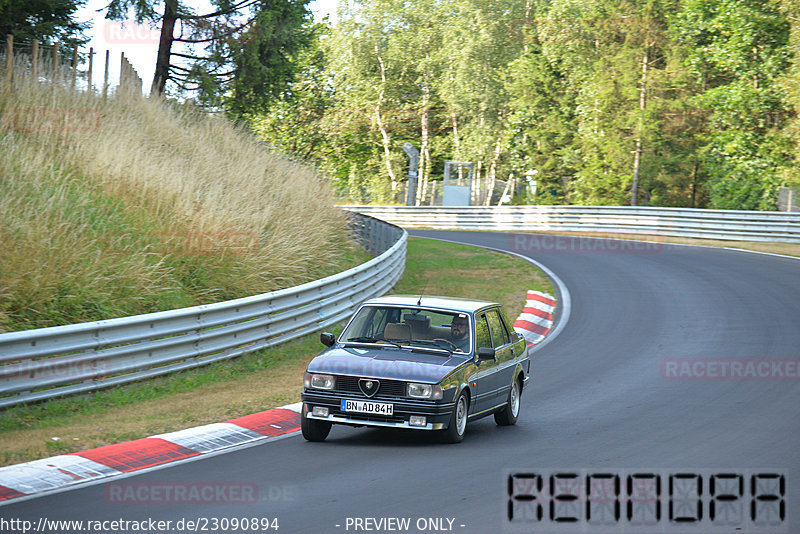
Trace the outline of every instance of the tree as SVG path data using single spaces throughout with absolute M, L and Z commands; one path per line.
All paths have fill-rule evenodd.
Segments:
M 539 34 L 547 25 L 556 22 L 550 18 L 551 2 L 545 0 L 529 5 L 524 18 L 516 27 L 515 37 L 523 43 L 523 53 L 510 64 L 505 80 L 505 90 L 510 96 L 511 109 L 509 143 L 512 168 L 519 175 L 524 175 L 536 180 L 537 195 L 526 200 L 531 203 L 554 204 L 566 203 L 568 196 L 566 181 L 574 176 L 579 166 L 579 155 L 575 152 L 578 127 L 576 108 L 577 91 L 569 76 L 571 67 L 550 50 L 545 50 L 548 43 L 547 34 Z
M 438 102 L 431 83 L 436 68 L 432 58 L 438 45 L 438 36 L 430 29 L 436 26 L 428 20 L 434 1 L 402 5 L 394 0 L 369 0 L 341 13 L 339 24 L 331 32 L 324 45 L 326 55 L 331 97 L 324 115 L 316 127 L 325 129 L 335 149 L 327 154 L 329 166 L 336 167 L 335 173 L 351 196 L 371 200 L 389 200 L 397 198 L 397 186 L 403 163 L 399 147 L 407 140 L 421 147 L 419 192 L 423 191 L 432 169 L 431 124 L 435 117 Z
M 414 113 L 408 108 L 410 96 L 418 92 L 405 75 L 415 71 L 414 64 L 408 64 L 407 51 L 398 49 L 402 41 L 402 30 L 395 29 L 404 25 L 398 22 L 398 14 L 390 1 L 372 1 L 359 6 L 357 11 L 344 11 L 337 27 L 332 33 L 327 48 L 330 59 L 332 85 L 336 94 L 336 109 L 353 118 L 342 117 L 342 124 L 352 124 L 356 116 L 365 128 L 364 137 L 368 149 L 362 153 L 362 171 L 388 180 L 388 188 L 380 186 L 373 188 L 378 197 L 396 195 L 402 162 L 395 137 L 408 139 L 413 135 L 408 123 Z
M 319 24 L 314 27 L 310 44 L 298 57 L 296 76 L 285 91 L 264 110 L 254 110 L 246 114 L 247 121 L 256 134 L 271 144 L 281 148 L 291 157 L 301 159 L 315 164 L 328 174 L 339 191 L 346 195 L 350 178 L 376 158 L 374 143 L 364 142 L 370 137 L 368 113 L 345 107 L 339 99 L 331 80 L 332 70 L 330 66 L 331 54 L 328 50 L 330 37 L 330 28 L 325 24 Z
M 59 41 L 70 46 L 76 46 L 88 41 L 81 33 L 87 28 L 87 24 L 77 23 L 74 19 L 75 13 L 87 0 L 30 0 L 23 2 L 16 0 L 0 0 L 0 36 L 13 35 L 16 42 L 25 42 L 37 39 L 45 44 Z
M 311 42 L 311 32 L 310 13 L 307 8 L 308 0 L 269 0 L 264 2 L 244 28 L 241 35 L 233 34 L 228 39 L 215 39 L 209 47 L 213 51 L 205 58 L 195 58 L 195 80 L 210 80 L 210 88 L 204 89 L 204 96 L 213 103 L 215 95 L 225 95 L 222 100 L 228 109 L 238 116 L 255 109 L 265 109 L 286 90 L 297 71 L 297 59 L 302 50 Z M 227 67 L 233 67 L 228 75 L 218 74 Z
M 266 110 L 257 109 L 249 111 L 245 116 L 253 130 L 271 143 L 282 148 L 293 157 L 323 165 L 325 161 L 326 146 L 330 138 L 330 130 L 320 130 L 318 123 L 323 120 L 326 111 L 332 104 L 333 94 L 328 85 L 327 56 L 324 51 L 322 41 L 328 32 L 328 26 L 319 23 L 313 29 L 308 46 L 298 55 L 296 75 L 285 91 L 272 101 Z
M 475 162 L 475 192 L 486 196 L 473 198 L 475 203 L 490 204 L 498 177 L 509 177 L 508 154 L 512 109 L 506 83 L 510 66 L 523 52 L 523 42 L 513 37 L 511 32 L 517 22 L 526 18 L 526 2 L 519 0 L 500 2 L 481 0 L 463 0 L 444 4 L 445 11 L 437 18 L 448 22 L 443 25 L 443 46 L 438 55 L 441 73 L 436 82 L 436 88 L 448 113 L 451 125 L 452 150 L 456 158 Z
M 787 49 L 791 56 L 791 65 L 782 77 L 779 83 L 786 89 L 786 103 L 790 110 L 783 133 L 787 149 L 790 154 L 790 158 L 779 170 L 781 183 L 795 188 L 796 191 L 800 189 L 800 174 L 795 163 L 800 157 L 800 0 L 781 0 L 781 12 L 786 18 L 790 25 L 790 30 Z
M 567 195 L 563 178 L 573 176 L 576 171 L 575 139 L 577 130 L 577 121 L 575 113 L 575 92 L 570 89 L 563 73 L 544 56 L 540 44 L 534 40 L 528 44 L 526 53 L 512 63 L 507 81 L 507 92 L 512 95 L 510 104 L 513 111 L 510 120 L 509 148 L 512 154 L 512 165 L 519 176 L 528 174 L 537 181 L 537 190 L 541 193 L 529 200 L 534 203 L 553 204 L 565 203 Z
M 790 120 L 800 101 L 796 72 L 789 69 L 792 55 L 800 57 L 797 27 L 790 46 L 788 16 L 800 21 L 800 0 L 506 0 L 459 0 L 441 1 L 362 0 L 349 3 L 322 50 L 325 64 L 314 75 L 313 93 L 299 91 L 301 107 L 281 106 L 272 125 L 293 124 L 286 141 L 308 153 L 313 139 L 314 154 L 353 198 L 381 202 L 401 179 L 404 162 L 400 148 L 406 140 L 421 148 L 419 193 L 439 175 L 443 158 L 474 162 L 479 196 L 473 203 L 490 203 L 494 180 L 530 174 L 538 181 L 539 195 L 527 201 L 538 203 L 637 204 L 707 207 L 771 208 L 777 186 L 797 177 L 792 158 L 800 152 L 800 121 Z
M 711 207 L 727 209 L 774 209 L 777 201 L 777 189 L 781 183 L 779 168 L 787 166 L 790 159 L 789 150 L 781 133 L 789 113 L 784 90 L 779 83 L 789 68 L 789 25 L 784 14 L 779 11 L 777 3 L 770 0 L 688 0 L 672 22 L 678 39 L 687 45 L 687 63 L 704 89 L 694 100 L 698 109 L 709 109 L 704 151 L 704 161 L 709 173 Z
M 157 0 L 112 0 L 108 7 L 107 17 L 114 20 L 123 20 L 132 10 L 137 21 L 161 22 L 161 36 L 151 94 L 164 94 L 167 82 L 171 81 L 181 90 L 198 92 L 199 100 L 206 105 L 217 106 L 224 104 L 239 117 L 249 108 L 264 107 L 284 89 L 294 73 L 294 57 L 307 42 L 308 0 L 214 0 L 215 11 L 199 14 L 175 0 L 164 0 L 162 15 L 156 10 Z M 172 51 L 173 43 L 183 43 L 192 47 L 199 46 L 204 47 L 204 55 Z M 189 62 L 186 66 L 178 64 L 178 61 Z M 181 33 L 175 36 L 176 27 Z
M 558 68 L 574 98 L 574 112 L 577 124 L 573 147 L 575 174 L 569 182 L 570 201 L 584 204 L 637 204 L 642 200 L 648 202 L 654 179 L 661 171 L 659 142 L 661 98 L 670 75 L 664 70 L 668 60 L 669 44 L 665 38 L 666 14 L 676 6 L 673 0 L 652 0 L 645 2 L 633 2 L 626 0 L 570 0 L 543 6 L 546 10 L 536 18 L 535 36 L 547 61 Z

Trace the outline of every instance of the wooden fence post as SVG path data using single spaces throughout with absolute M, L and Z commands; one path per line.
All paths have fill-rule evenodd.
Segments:
M 10 84 L 13 80 L 13 69 L 14 65 L 13 50 L 13 42 L 14 40 L 13 35 L 9 34 L 7 36 L 6 63 L 6 81 Z
M 72 70 L 71 75 L 71 85 L 73 90 L 75 89 L 76 83 L 77 68 L 78 54 L 77 44 L 73 50 L 71 65 Z
M 124 81 L 126 75 L 125 70 L 125 59 L 124 52 L 121 52 L 120 67 L 120 71 L 118 87 L 118 92 L 123 89 Z
M 32 43 L 32 61 L 31 72 L 32 78 L 34 82 L 38 82 L 38 74 L 39 52 L 39 39 L 34 39 Z
M 93 88 L 92 86 L 93 80 L 93 57 L 94 53 L 93 51 L 93 47 L 90 47 L 89 53 L 88 66 L 88 77 L 87 90 L 92 92 Z
M 103 98 L 105 99 L 107 96 L 108 87 L 109 69 L 110 51 L 106 49 L 105 60 L 104 78 L 103 91 Z
M 59 72 L 60 54 L 60 41 L 55 41 L 53 46 L 52 67 L 53 72 L 52 76 L 52 80 L 56 81 Z

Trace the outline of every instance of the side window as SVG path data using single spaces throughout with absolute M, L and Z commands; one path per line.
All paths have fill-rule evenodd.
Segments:
M 499 309 L 501 319 L 505 326 L 506 330 L 509 334 L 509 338 L 511 341 L 515 340 L 514 332 L 513 327 L 513 321 L 509 320 L 509 318 L 504 309 Z
M 482 314 L 476 318 L 476 338 L 477 348 L 484 347 L 492 347 L 492 343 L 486 316 Z
M 486 316 L 489 324 L 494 348 L 496 348 L 509 343 L 509 337 L 504 325 L 496 309 L 491 311 L 487 312 Z

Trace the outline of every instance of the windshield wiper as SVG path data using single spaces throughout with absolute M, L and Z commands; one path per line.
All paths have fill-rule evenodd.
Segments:
M 386 343 L 397 346 L 398 348 L 402 348 L 402 345 L 400 343 L 381 338 L 378 338 L 367 336 L 346 339 L 345 342 L 350 342 L 373 343 Z

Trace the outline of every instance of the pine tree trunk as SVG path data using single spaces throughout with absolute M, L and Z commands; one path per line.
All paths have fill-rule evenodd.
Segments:
M 151 96 L 160 96 L 164 94 L 166 82 L 169 76 L 169 72 L 171 49 L 172 43 L 174 38 L 173 33 L 177 15 L 178 0 L 166 0 L 165 5 L 158 51 L 155 71 L 150 92 Z

